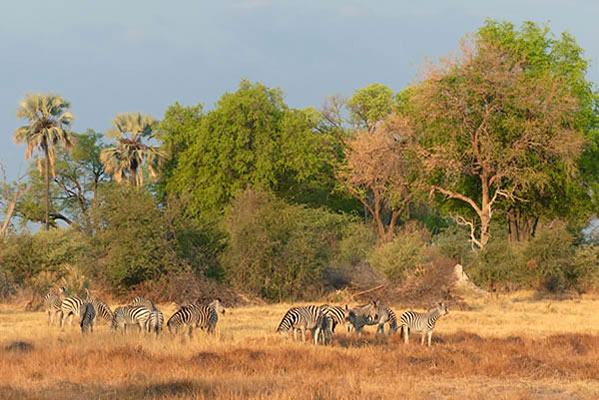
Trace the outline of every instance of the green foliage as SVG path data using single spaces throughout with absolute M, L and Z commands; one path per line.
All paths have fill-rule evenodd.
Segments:
M 353 221 L 343 225 L 341 232 L 341 236 L 334 254 L 333 262 L 337 265 L 343 267 L 354 266 L 365 260 L 370 252 L 376 241 L 376 236 L 371 227 L 361 222 Z
M 510 288 L 543 288 L 552 292 L 561 292 L 568 289 L 584 291 L 596 288 L 599 281 L 599 261 L 597 255 L 597 248 L 592 245 L 578 245 L 576 237 L 567 228 L 564 224 L 556 223 L 552 227 L 541 230 L 536 237 L 525 244 L 510 244 L 506 237 L 497 238 L 489 242 L 488 246 L 477 254 L 476 259 L 468 267 L 468 271 L 476 283 L 487 286 L 498 285 Z
M 184 270 L 177 257 L 177 244 L 169 228 L 157 203 L 150 194 L 136 188 L 113 187 L 101 192 L 99 213 L 100 224 L 103 228 L 98 234 L 99 243 L 105 251 L 105 257 L 101 260 L 102 268 L 99 272 L 116 289 L 122 291 L 143 281 L 157 278 L 164 274 Z
M 74 265 L 79 266 L 89 271 L 96 255 L 89 239 L 76 230 L 70 229 L 53 229 L 49 231 L 41 231 L 33 235 L 29 234 L 13 235 L 9 237 L 8 241 L 1 246 L 1 264 L 10 271 L 17 281 L 21 283 L 42 273 L 50 274 L 54 282 L 68 274 L 68 270 Z
M 367 87 L 357 90 L 351 98 L 346 102 L 350 112 L 350 119 L 355 126 L 371 131 L 373 130 L 377 123 L 385 119 L 393 111 L 394 103 L 394 94 L 392 90 L 384 85 L 373 83 Z
M 303 110 L 290 109 L 284 104 L 281 90 L 268 88 L 260 83 L 253 84 L 243 79 L 236 93 L 225 93 L 217 103 L 215 109 L 204 115 L 197 109 L 183 109 L 175 104 L 167 113 L 168 120 L 164 123 L 162 137 L 171 148 L 170 169 L 164 177 L 162 184 L 167 195 L 183 196 L 191 192 L 192 198 L 189 205 L 194 213 L 202 211 L 220 212 L 233 196 L 250 186 L 278 193 L 283 197 L 302 202 L 317 202 L 326 201 L 334 184 L 332 177 L 332 161 L 335 155 L 331 148 L 332 136 L 315 130 L 319 118 L 313 109 Z
M 242 289 L 270 300 L 309 298 L 321 290 L 323 268 L 332 255 L 332 248 L 339 239 L 339 231 L 345 219 L 322 209 L 311 209 L 297 205 L 290 205 L 266 193 L 247 190 L 234 199 L 226 219 L 226 230 L 229 235 L 229 244 L 222 259 L 226 274 L 234 285 Z
M 390 279 L 396 282 L 401 282 L 405 280 L 409 277 L 416 277 L 421 276 L 424 270 L 424 266 L 430 262 L 429 254 L 426 252 L 430 238 L 430 234 L 426 228 L 420 227 L 415 224 L 408 224 L 401 229 L 397 234 L 394 240 L 381 245 L 373 249 L 368 259 L 371 266 L 381 271 Z

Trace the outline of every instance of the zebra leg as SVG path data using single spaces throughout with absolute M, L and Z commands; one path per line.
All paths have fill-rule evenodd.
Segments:
M 432 331 L 429 331 L 428 334 L 428 345 L 430 348 L 431 344 Z
M 379 331 L 384 337 L 384 324 L 379 324 L 377 328 L 376 335 L 377 336 L 379 335 Z
M 406 325 L 402 325 L 401 328 L 403 335 L 404 339 L 404 343 L 407 344 L 408 344 L 409 339 L 408 332 L 408 327 Z
M 421 337 L 421 345 L 424 345 L 426 333 L 427 332 L 423 331 Z

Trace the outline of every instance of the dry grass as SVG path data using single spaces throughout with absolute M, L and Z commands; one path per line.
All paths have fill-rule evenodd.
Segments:
M 124 337 L 110 334 L 105 326 L 98 327 L 93 335 L 83 338 L 78 327 L 48 330 L 44 313 L 25 313 L 8 306 L 0 306 L 0 398 L 17 399 L 91 398 L 97 399 L 182 398 L 244 399 L 248 398 L 303 399 L 356 398 L 455 398 L 538 399 L 599 398 L 599 316 L 595 311 L 599 305 L 599 299 L 589 298 L 556 302 L 534 300 L 530 295 L 522 293 L 516 296 L 475 301 L 469 311 L 450 310 L 450 314 L 439 321 L 431 348 L 422 347 L 414 341 L 407 346 L 402 344 L 399 337 L 377 338 L 373 336 L 374 327 L 361 339 L 339 333 L 332 346 L 320 347 L 292 342 L 273 333 L 288 305 L 279 305 L 230 309 L 220 321 L 215 338 L 199 332 L 191 342 L 165 335 L 158 340 L 131 332 Z M 174 310 L 164 307 L 167 315 Z M 395 311 L 405 311 L 400 305 Z

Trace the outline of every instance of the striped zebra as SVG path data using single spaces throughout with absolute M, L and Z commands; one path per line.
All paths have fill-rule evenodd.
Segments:
M 424 344 L 425 336 L 428 335 L 428 346 L 431 346 L 431 337 L 437 321 L 441 316 L 448 314 L 448 308 L 442 301 L 431 308 L 425 313 L 419 313 L 412 311 L 403 312 L 400 319 L 401 329 L 406 345 L 408 342 L 409 329 L 416 331 L 422 332 L 421 342 L 422 346 Z
M 218 298 L 206 306 L 199 306 L 198 311 L 196 315 L 195 327 L 203 330 L 205 329 L 208 333 L 213 334 L 218 320 L 218 313 L 225 314 L 225 310 L 222 304 Z
M 57 293 L 53 291 L 48 292 L 44 298 L 44 308 L 48 315 L 48 325 L 53 326 L 57 315 L 60 314 L 59 318 L 62 320 L 62 312 L 61 307 L 62 301 L 64 294 L 65 289 L 62 287 L 60 287 Z
M 92 304 L 96 312 L 97 316 L 107 322 L 109 327 L 111 323 L 113 318 L 113 313 L 109 306 L 105 303 L 95 297 L 91 297 L 88 295 L 87 301 Z
M 76 316 L 81 317 L 81 307 L 86 301 L 76 296 L 70 296 L 63 299 L 61 303 L 61 307 L 62 317 L 60 326 L 63 327 L 66 319 L 70 317 L 70 321 L 69 325 L 72 326 L 72 322 L 75 315 Z
M 87 334 L 89 329 L 93 334 L 94 321 L 96 317 L 96 313 L 95 308 L 92 302 L 85 302 L 81 307 L 81 318 L 80 325 L 82 334 Z
M 331 326 L 331 332 L 334 333 L 337 325 L 344 324 L 348 333 L 351 329 L 351 324 L 349 321 L 349 310 L 347 304 L 345 307 L 337 306 L 333 306 L 326 304 L 320 306 L 324 314 L 330 318 Z
M 314 305 L 296 306 L 291 308 L 286 312 L 277 329 L 277 333 L 287 333 L 293 330 L 294 341 L 297 341 L 297 332 L 301 330 L 303 343 L 306 341 L 305 333 L 306 329 L 311 331 L 314 339 L 314 343 L 318 344 L 320 337 L 326 343 L 327 338 L 331 339 L 332 335 L 330 330 L 331 324 L 331 318 L 322 311 L 321 307 Z
M 396 315 L 392 309 L 386 306 L 382 305 L 378 305 L 377 310 L 378 319 L 373 323 L 378 325 L 376 333 L 378 336 L 379 332 L 384 336 L 384 326 L 387 322 L 389 326 L 388 334 L 396 333 L 399 327 L 397 321 Z
M 147 322 L 152 311 L 144 306 L 134 306 L 128 305 L 126 306 L 118 307 L 114 312 L 112 322 L 110 329 L 114 332 L 119 326 L 121 329 L 121 333 L 125 334 L 127 325 L 139 325 L 141 331 L 145 333 L 147 326 Z
M 225 310 L 218 299 L 206 306 L 193 303 L 181 306 L 169 319 L 167 322 L 167 327 L 170 333 L 177 333 L 180 327 L 182 327 L 184 333 L 186 326 L 188 329 L 189 337 L 192 337 L 193 328 L 207 329 L 208 333 L 213 333 L 215 327 L 218 320 L 217 312 L 225 313 Z
M 136 297 L 131 303 L 131 305 L 136 306 L 140 305 L 145 307 L 151 310 L 156 311 L 157 309 L 154 302 L 152 300 L 143 298 L 144 297 Z
M 150 314 L 146 324 L 148 332 L 155 332 L 156 336 L 158 336 L 161 330 L 164 323 L 164 317 L 161 311 L 157 310 L 152 310 Z
M 367 304 L 353 307 L 349 311 L 348 319 L 350 323 L 353 327 L 356 332 L 356 335 L 360 335 L 365 325 L 374 325 L 379 320 L 378 311 L 379 306 L 376 301 L 372 301 Z

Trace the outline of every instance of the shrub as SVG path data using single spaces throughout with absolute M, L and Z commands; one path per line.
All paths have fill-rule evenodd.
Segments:
M 354 266 L 365 260 L 370 252 L 375 242 L 376 237 L 373 233 L 372 228 L 361 222 L 355 221 L 351 221 L 341 228 L 341 238 L 336 249 L 333 261 L 336 265 L 343 267 L 348 266 Z
M 222 258 L 223 265 L 227 276 L 236 287 L 271 300 L 307 298 L 320 292 L 322 288 L 323 267 L 331 257 L 346 218 L 322 209 L 312 209 L 297 205 L 290 205 L 268 194 L 248 189 L 235 198 L 227 214 L 225 225 L 230 240 Z
M 372 267 L 381 271 L 390 279 L 397 282 L 401 282 L 409 276 L 421 276 L 424 270 L 424 265 L 430 262 L 427 251 L 430 234 L 425 228 L 410 223 L 401 228 L 393 241 L 380 245 L 372 250 L 368 258 L 369 263 Z

